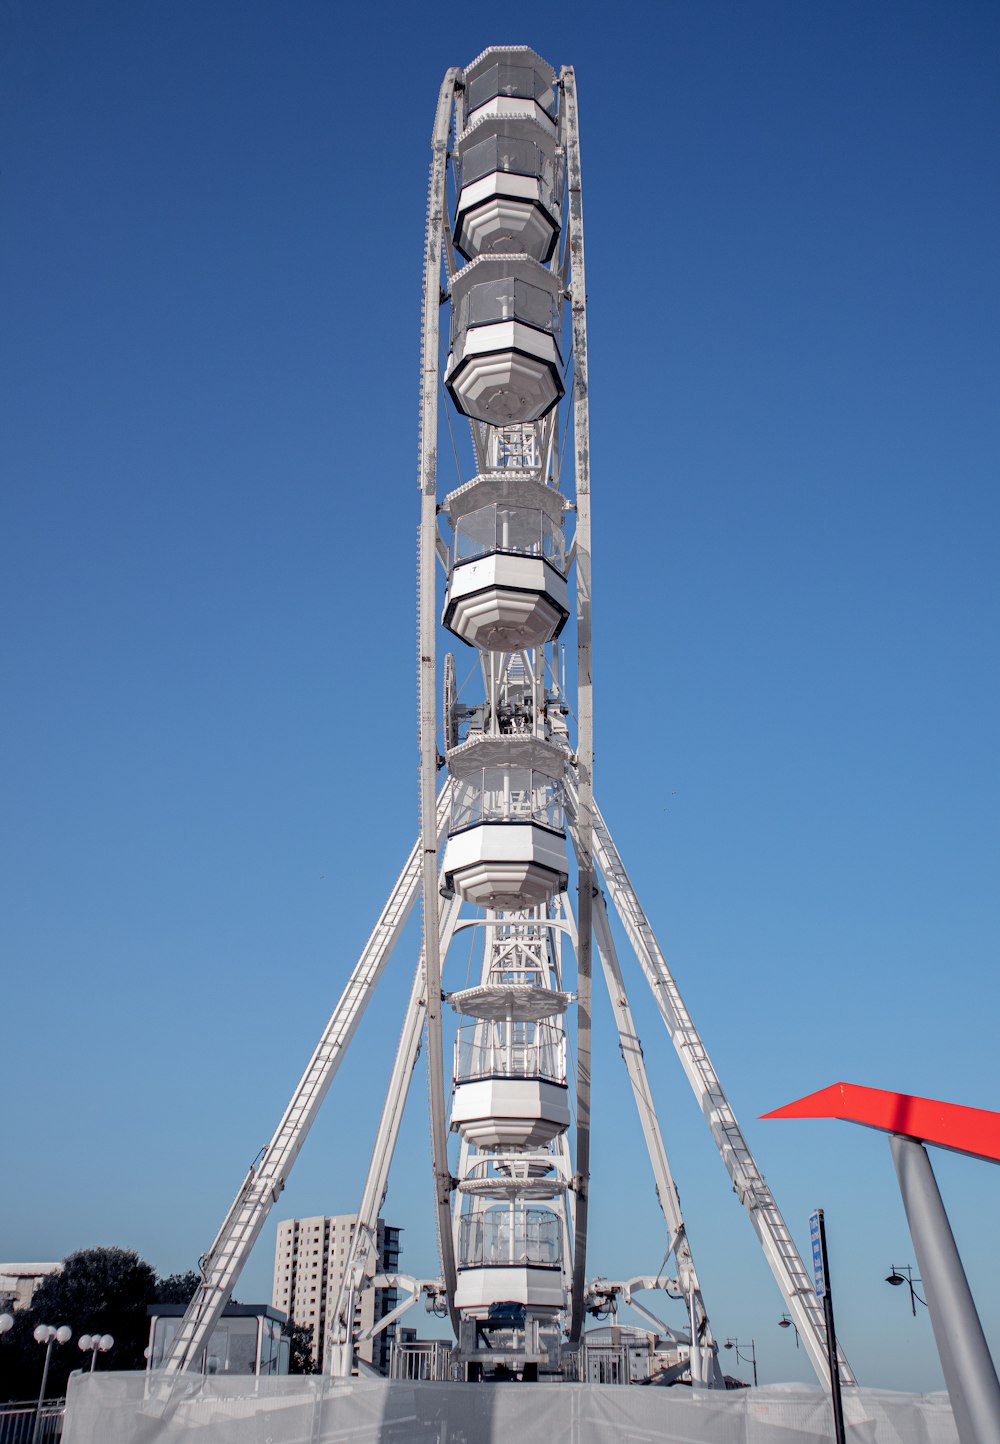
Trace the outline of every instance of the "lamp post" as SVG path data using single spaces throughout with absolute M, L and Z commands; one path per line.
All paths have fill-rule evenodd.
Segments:
M 884 1281 L 893 1286 L 899 1286 L 906 1283 L 909 1288 L 913 1316 L 916 1317 L 916 1301 L 921 1302 L 926 1308 L 927 1302 L 916 1292 L 915 1285 L 922 1282 L 919 1277 L 914 1277 L 911 1265 L 897 1266 L 892 1264 L 889 1272 Z
M 778 1326 L 784 1329 L 791 1327 L 795 1327 L 795 1336 L 796 1348 L 799 1349 L 799 1333 L 797 1327 L 794 1326 L 793 1322 L 787 1312 L 783 1312 L 782 1316 L 778 1321 Z
M 53 1344 L 65 1344 L 71 1338 L 72 1330 L 67 1324 L 57 1327 L 42 1324 L 34 1330 L 35 1341 L 46 1344 L 46 1350 L 41 1384 L 36 1412 L 31 1444 L 37 1444 L 41 1422 L 41 1410 L 44 1399 Z
M 757 1364 L 755 1350 L 755 1340 L 751 1339 L 749 1346 L 731 1338 L 725 1341 L 724 1346 L 727 1350 L 734 1349 L 738 1361 L 751 1363 L 752 1367 L 754 1388 L 758 1385 L 757 1370 Z M 749 1353 L 740 1353 L 749 1347 Z
M 114 1339 L 110 1334 L 101 1335 L 96 1333 L 81 1335 L 78 1341 L 78 1345 L 82 1352 L 91 1352 L 91 1362 L 89 1372 L 94 1373 L 98 1352 L 106 1353 L 113 1347 Z

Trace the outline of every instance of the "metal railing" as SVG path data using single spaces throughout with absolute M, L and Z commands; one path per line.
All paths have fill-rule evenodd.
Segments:
M 62 1398 L 46 1400 L 40 1409 L 37 1401 L 20 1401 L 0 1405 L 0 1444 L 32 1444 L 37 1419 L 38 1425 L 37 1444 L 57 1444 L 61 1440 L 66 1400 Z
M 560 523 L 540 508 L 513 505 L 505 503 L 492 503 L 457 517 L 452 544 L 452 566 L 496 553 L 541 557 L 550 562 L 561 572 L 565 573 L 565 539 Z
M 566 1079 L 565 1035 L 560 1027 L 544 1023 L 513 1023 L 512 1036 L 507 1037 L 507 1025 L 503 1023 L 487 1024 L 477 1022 L 460 1028 L 456 1041 L 454 1079 L 456 1084 L 482 1078 L 540 1078 L 563 1084 Z
M 391 1351 L 390 1378 L 397 1380 L 418 1381 L 443 1381 L 451 1378 L 451 1347 L 445 1339 L 432 1339 L 393 1343 Z
M 555 832 L 564 831 L 565 819 L 561 785 L 537 770 L 519 766 L 483 768 L 470 776 L 455 780 L 449 830 L 453 833 L 477 824 L 496 822 L 535 822 Z
M 514 1206 L 509 1208 L 497 1208 L 462 1216 L 459 1227 L 458 1255 L 460 1267 L 509 1267 L 513 1266 L 558 1267 L 560 1262 L 560 1218 L 549 1209 Z

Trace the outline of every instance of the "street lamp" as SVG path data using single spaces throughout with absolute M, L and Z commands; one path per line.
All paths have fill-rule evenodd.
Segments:
M 799 1333 L 797 1327 L 793 1326 L 793 1322 L 787 1312 L 783 1312 L 782 1316 L 778 1321 L 778 1326 L 784 1329 L 791 1327 L 795 1327 L 795 1334 L 796 1348 L 799 1349 Z
M 34 1329 L 35 1342 L 46 1344 L 46 1350 L 41 1384 L 36 1412 L 31 1444 L 37 1444 L 40 1430 L 41 1412 L 47 1381 L 53 1344 L 63 1345 L 71 1338 L 72 1332 L 70 1326 L 64 1325 L 57 1327 L 41 1324 Z
M 9 1331 L 14 1326 L 14 1317 L 9 1313 L 5 1312 L 0 1315 L 0 1336 Z
M 106 1353 L 113 1347 L 114 1339 L 110 1334 L 99 1335 L 101 1334 L 83 1334 L 78 1341 L 78 1345 L 82 1352 L 91 1351 L 91 1363 L 89 1372 L 93 1373 L 98 1352 Z
M 724 1348 L 728 1350 L 734 1348 L 737 1360 L 745 1363 L 748 1362 L 752 1364 L 754 1387 L 757 1387 L 757 1364 L 755 1350 L 755 1340 L 751 1339 L 749 1346 L 731 1338 L 725 1341 Z M 749 1347 L 749 1353 L 740 1353 Z
M 921 1283 L 920 1277 L 914 1278 L 912 1271 L 912 1266 L 908 1265 L 901 1266 L 891 1265 L 891 1270 L 884 1281 L 893 1286 L 899 1286 L 906 1283 L 909 1288 L 913 1316 L 916 1317 L 916 1301 L 920 1302 L 926 1307 L 928 1303 L 916 1291 L 914 1285 Z

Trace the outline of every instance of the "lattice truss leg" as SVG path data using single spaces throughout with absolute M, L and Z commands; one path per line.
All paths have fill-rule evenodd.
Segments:
M 435 115 L 426 231 L 420 386 L 418 617 L 420 834 L 273 1138 L 251 1169 L 201 1266 L 202 1280 L 164 1363 L 169 1377 L 195 1367 L 289 1172 L 418 896 L 422 905 L 422 942 L 340 1291 L 329 1309 L 323 1367 L 340 1375 L 357 1367 L 357 1348 L 421 1297 L 453 1326 L 455 1346 L 445 1357 L 449 1377 L 585 1377 L 580 1346 L 587 1312 L 605 1316 L 622 1300 L 654 1322 L 677 1375 L 700 1387 L 721 1387 L 721 1370 L 607 912 L 614 906 L 714 1140 L 819 1377 L 828 1383 L 823 1317 L 798 1252 L 730 1107 L 593 797 L 590 462 L 582 188 L 575 77 L 522 47 L 494 48 L 444 78 Z M 592 947 L 595 942 L 664 1220 L 670 1272 L 587 1282 L 587 1236 L 590 1159 Z M 426 1039 L 432 1164 L 440 1269 L 432 1278 L 383 1273 L 377 1250 L 378 1218 L 422 1037 Z M 446 419 L 454 448 L 453 413 L 467 419 L 475 473 L 442 498 L 438 482 L 439 424 Z M 482 950 L 476 984 L 445 993 L 441 977 L 452 940 L 469 932 Z M 355 1321 L 360 1294 L 373 1285 L 397 1290 L 403 1301 L 362 1335 Z M 460 687 L 454 656 L 443 658 L 443 706 L 439 707 L 438 639 L 441 622 L 471 656 L 470 680 Z M 655 1287 L 684 1302 L 681 1326 L 668 1326 L 635 1296 Z M 458 1015 L 453 1059 L 445 1063 L 444 1010 Z M 560 636 L 568 622 L 576 640 L 571 669 Z

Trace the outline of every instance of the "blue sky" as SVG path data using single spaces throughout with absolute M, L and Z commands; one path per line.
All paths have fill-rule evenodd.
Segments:
M 755 1122 L 758 1114 L 839 1078 L 997 1108 L 997 790 L 998 11 L 990 4 L 664 4 L 650 8 L 506 6 L 503 34 L 476 14 L 312 3 L 6 3 L 1 15 L 2 168 L 3 792 L 4 1154 L 8 1161 L 0 1256 L 49 1259 L 97 1242 L 134 1246 L 163 1273 L 193 1265 L 284 1105 L 415 833 L 414 564 L 419 290 L 429 135 L 440 74 L 492 43 L 525 43 L 578 73 L 583 141 L 591 359 L 598 796 L 755 1152 L 803 1249 L 810 1209 L 825 1206 L 843 1344 L 863 1381 L 899 1388 L 941 1387 L 930 1329 L 881 1278 L 913 1256 L 884 1140 L 843 1124 Z M 715 1332 L 756 1340 L 762 1380 L 810 1377 L 803 1355 L 776 1325 L 782 1306 L 659 1023 L 635 981 L 632 989 Z M 408 983 L 413 939 L 361 1034 L 273 1218 L 354 1208 Z M 606 1030 L 596 1067 L 592 1270 L 615 1277 L 658 1268 L 664 1243 L 616 1048 Z M 938 1152 L 934 1162 L 993 1346 L 1000 1344 L 996 1170 Z M 424 1084 L 418 1076 L 386 1217 L 405 1226 L 404 1266 L 434 1270 Z M 269 1296 L 273 1222 L 237 1290 L 243 1299 Z

